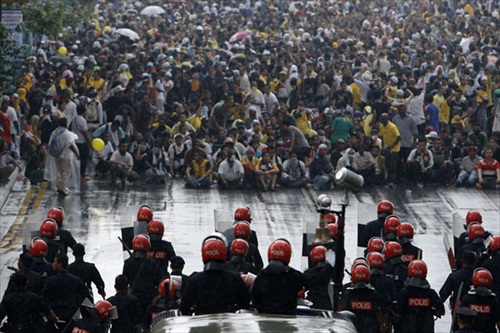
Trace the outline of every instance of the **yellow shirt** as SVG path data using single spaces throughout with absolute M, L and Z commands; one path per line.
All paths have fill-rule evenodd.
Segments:
M 308 113 L 304 110 L 300 111 L 297 110 L 293 110 L 291 114 L 295 116 L 299 111 L 300 113 L 300 117 L 296 118 L 295 117 L 297 126 L 301 131 L 304 135 L 306 135 L 310 137 L 312 136 L 312 130 L 309 121 Z
M 390 146 L 394 144 L 400 135 L 399 131 L 396 125 L 390 121 L 385 126 L 381 123 L 379 130 L 379 136 L 382 138 L 384 147 Z M 397 144 L 393 146 L 390 152 L 399 152 L 400 150 L 400 142 L 397 143 Z
M 195 114 L 193 115 L 187 119 L 187 121 L 191 126 L 197 130 L 198 130 L 201 125 L 202 119 L 203 116 L 199 116 Z
M 361 92 L 359 87 L 354 83 L 353 82 L 350 86 L 352 90 L 353 99 L 354 103 L 359 104 L 361 103 Z
M 198 177 L 199 178 L 203 177 L 206 174 L 210 167 L 209 161 L 206 159 L 199 163 L 193 159 L 192 163 L 193 169 L 192 169 L 194 176 Z
M 243 156 L 241 161 L 246 171 L 247 169 L 256 170 L 260 163 L 259 159 L 255 158 L 254 156 L 252 160 L 248 160 L 248 156 L 244 155 L 246 156 Z

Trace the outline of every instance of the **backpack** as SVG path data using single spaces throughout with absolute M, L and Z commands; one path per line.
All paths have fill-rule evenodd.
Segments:
M 98 103 L 96 100 L 92 99 L 87 103 L 86 108 L 87 122 L 91 123 L 95 123 L 98 122 Z
M 56 157 L 60 156 L 63 151 L 65 147 L 62 145 L 60 137 L 61 135 L 65 130 L 66 129 L 61 129 L 57 128 L 59 129 L 54 130 L 50 138 L 48 146 L 48 153 L 52 156 Z

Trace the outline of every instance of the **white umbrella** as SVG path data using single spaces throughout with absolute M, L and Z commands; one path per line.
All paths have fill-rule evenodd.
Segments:
M 140 12 L 141 15 L 146 15 L 150 16 L 155 15 L 160 15 L 165 13 L 166 12 L 162 7 L 156 6 L 149 6 L 147 7 L 146 7 L 142 10 Z
M 115 31 L 115 34 L 130 38 L 132 40 L 139 40 L 140 38 L 138 34 L 134 31 L 130 29 L 126 28 L 120 28 Z

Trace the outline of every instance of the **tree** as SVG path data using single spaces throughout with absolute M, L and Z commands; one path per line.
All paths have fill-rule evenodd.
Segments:
M 0 25 L 0 40 L 2 41 L 0 44 L 0 84 L 1 82 L 0 91 L 3 93 L 9 90 L 16 77 L 16 72 L 21 68 L 23 60 L 26 55 L 27 49 L 26 45 L 19 46 L 16 41 L 12 39 L 12 31 L 6 28 L 2 25 Z
M 39 35 L 45 35 L 52 39 L 59 33 L 63 32 L 63 28 L 69 26 L 75 26 L 77 23 L 87 19 L 90 14 L 87 8 L 92 8 L 93 4 L 98 0 L 85 0 L 81 1 L 73 0 L 41 0 L 37 1 L 32 1 L 22 7 L 23 13 L 24 29 Z

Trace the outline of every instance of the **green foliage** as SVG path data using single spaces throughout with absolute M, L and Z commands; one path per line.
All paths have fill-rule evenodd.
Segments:
M 98 0 L 85 0 L 81 1 L 73 0 L 40 0 L 36 1 L 31 1 L 22 7 L 23 13 L 24 29 L 39 35 L 45 35 L 53 39 L 58 33 L 62 33 L 64 27 L 70 26 L 74 26 L 79 22 L 88 19 L 94 4 Z
M 23 59 L 26 55 L 27 47 L 26 45 L 20 46 L 11 38 L 12 32 L 1 25 L 0 26 L 0 39 L 3 43 L 0 43 L 0 92 L 6 92 L 10 88 L 16 76 L 16 71 L 21 68 Z

